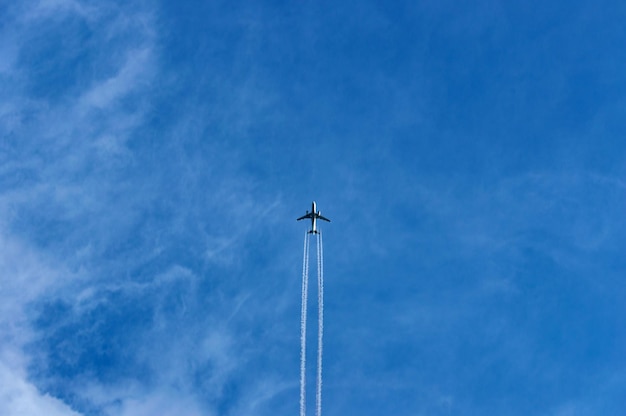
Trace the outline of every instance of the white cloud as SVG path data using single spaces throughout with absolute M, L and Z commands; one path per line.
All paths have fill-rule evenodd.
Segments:
M 0 198 L 0 338 L 0 414 L 10 416 L 50 415 L 54 416 L 79 415 L 60 400 L 38 390 L 28 370 L 33 363 L 29 355 L 38 344 L 39 336 L 33 322 L 37 309 L 33 306 L 48 299 L 73 299 L 74 295 L 86 292 L 94 275 L 85 262 L 94 254 L 94 247 L 63 246 L 62 240 L 52 244 L 58 251 L 68 249 L 73 261 L 33 242 L 42 231 L 36 227 L 28 234 L 15 225 L 27 212 L 39 212 L 40 217 L 58 221 L 83 221 L 103 208 L 103 190 L 93 186 L 85 177 L 71 177 L 84 170 L 84 166 L 97 155 L 100 162 L 128 156 L 124 141 L 142 120 L 144 108 L 122 111 L 117 102 L 140 91 L 145 93 L 155 69 L 152 60 L 152 36 L 146 31 L 120 24 L 101 10 L 74 0 L 47 0 L 11 8 L 15 20 L 2 32 L 15 34 L 0 42 L 0 81 L 8 87 L 0 103 L 0 121 L 3 132 L 14 138 L 6 143 L 6 158 L 2 160 Z M 65 27 L 62 17 L 70 16 L 85 20 L 94 32 L 92 54 L 85 59 L 94 59 L 94 63 L 107 60 L 106 51 L 114 47 L 124 57 L 111 77 L 103 77 L 97 70 L 76 85 L 83 89 L 68 90 L 63 99 L 51 100 L 31 95 L 29 88 L 30 75 L 18 57 L 42 25 L 62 33 L 73 29 Z M 122 414 L 151 414 L 150 409 L 161 407 L 167 410 L 166 401 L 146 395 L 124 405 Z M 150 22 L 149 13 L 134 10 L 142 25 Z M 31 220 L 25 220 L 24 226 L 32 227 Z M 87 295 L 76 312 L 89 300 Z M 200 414 L 196 410 L 186 414 Z M 63 238 L 72 237 L 64 233 Z
M 457 249 L 472 255 L 486 255 L 510 252 L 521 245 L 533 245 L 542 250 L 549 250 L 551 255 L 564 261 L 575 261 L 574 257 L 566 258 L 558 245 L 541 243 L 541 239 L 533 238 L 532 233 L 540 232 L 545 237 L 554 237 L 569 245 L 568 251 L 577 250 L 588 253 L 614 243 L 614 239 L 626 225 L 619 211 L 619 201 L 625 197 L 623 183 L 616 179 L 599 176 L 593 173 L 539 172 L 503 178 L 481 187 L 465 188 L 461 185 L 436 183 L 431 186 L 422 186 L 418 191 L 422 205 L 430 215 L 440 218 L 446 229 L 445 238 L 452 244 L 458 244 Z
M 57 17 L 64 14 L 75 14 L 84 16 L 88 13 L 84 4 L 77 0 L 36 0 L 31 2 L 24 9 L 23 19 L 27 21 L 44 19 L 52 17 Z
M 0 338 L 4 349 L 0 358 L 0 395 L 6 399 L 0 406 L 0 415 L 77 415 L 68 406 L 79 406 L 50 396 L 61 389 L 109 415 L 210 415 L 216 403 L 228 399 L 227 385 L 240 375 L 251 354 L 248 336 L 233 329 L 252 313 L 241 306 L 251 298 L 250 291 L 224 293 L 219 285 L 202 300 L 197 288 L 211 278 L 208 264 L 235 268 L 242 240 L 267 218 L 280 202 L 259 196 L 253 181 L 239 173 L 238 161 L 227 150 L 198 155 L 194 144 L 205 141 L 195 129 L 204 115 L 188 101 L 179 125 L 167 127 L 154 153 L 155 166 L 139 166 L 146 156 L 131 149 L 127 142 L 136 138 L 150 109 L 154 80 L 161 78 L 151 11 L 128 6 L 95 6 L 75 0 L 47 0 L 18 10 L 21 14 L 14 26 L 17 42 L 12 46 L 0 43 L 0 55 L 8 58 L 0 68 L 0 75 L 10 82 L 10 92 L 0 101 L 0 130 L 12 134 L 6 148 L 12 153 L 0 165 L 1 184 L 0 207 Z M 31 78 L 48 86 L 45 75 L 24 71 L 30 63 L 16 58 L 39 33 L 39 25 L 68 36 L 65 18 L 78 19 L 91 35 L 83 63 L 88 70 L 80 73 L 76 83 L 69 83 L 58 97 L 38 96 L 30 91 Z M 114 331 L 129 344 L 110 348 L 123 348 L 123 358 L 145 370 L 149 375 L 114 374 L 109 381 L 85 370 L 75 377 L 57 374 L 44 368 L 50 363 L 51 338 L 58 335 L 61 347 L 82 354 L 75 337 L 106 339 Z M 105 317 L 91 315 L 113 313 L 118 298 L 133 305 L 145 305 L 130 341 L 126 341 L 125 322 L 114 321 L 106 334 L 97 332 Z M 52 301 L 67 304 L 67 311 L 47 328 L 37 328 L 41 304 Z M 258 387 L 261 398 L 244 394 L 254 409 L 281 389 L 272 383 Z M 184 259 L 166 257 L 186 251 L 181 246 L 187 243 L 200 266 L 189 267 Z M 47 394 L 36 389 L 44 385 L 58 389 Z M 180 144 L 192 137 L 192 151 Z M 81 361 L 72 355 L 71 365 Z M 66 59 L 64 53 L 54 59 Z M 252 98 L 244 94 L 246 103 Z
M 143 48 L 129 51 L 124 62 L 113 76 L 102 81 L 93 86 L 86 92 L 82 96 L 79 100 L 79 110 L 87 110 L 94 107 L 100 109 L 111 107 L 119 99 L 145 85 L 146 81 L 150 79 L 153 66 L 151 57 L 152 53 L 150 47 Z
M 187 392 L 171 388 L 159 387 L 148 389 L 135 381 L 128 381 L 111 385 L 95 384 L 88 382 L 77 392 L 82 398 L 87 400 L 93 405 L 99 408 L 102 414 L 112 416 L 145 416 L 162 415 L 166 416 L 185 415 L 195 416 L 197 415 L 210 416 L 214 414 L 206 409 L 201 408 L 196 397 L 194 397 Z
M 67 279 L 71 274 L 63 272 L 43 259 L 34 251 L 5 233 L 0 231 L 0 269 L 3 273 L 0 277 L 0 339 L 2 347 L 0 351 L 0 414 L 10 416 L 35 416 L 44 414 L 55 416 L 78 416 L 69 407 L 59 400 L 41 392 L 28 380 L 26 369 L 30 359 L 23 351 L 24 346 L 34 337 L 29 321 L 28 305 L 45 294 L 49 294 L 68 283 Z
M 61 401 L 46 394 L 40 393 L 34 385 L 28 382 L 24 373 L 23 369 L 15 368 L 12 363 L 5 361 L 5 353 L 0 360 L 0 414 L 7 416 L 79 416 L 79 413 L 74 411 Z M 10 357 L 11 361 L 15 360 L 15 357 Z
M 198 405 L 196 400 L 192 398 L 181 398 L 180 394 L 176 392 L 167 392 L 159 393 L 152 392 L 148 395 L 143 397 L 128 398 L 124 400 L 116 411 L 108 413 L 112 416 L 116 415 L 125 416 L 152 416 L 157 414 L 164 416 L 178 416 L 182 414 L 192 416 L 209 416 L 214 413 L 207 413 L 206 409 L 201 409 Z
M 290 382 L 269 378 L 270 379 L 257 380 L 253 382 L 251 387 L 246 391 L 246 395 L 239 402 L 233 410 L 231 414 L 241 415 L 245 416 L 263 414 L 263 409 L 267 408 L 267 403 L 278 398 L 282 394 L 286 392 L 295 393 L 298 388 L 297 382 Z M 294 393 L 292 397 L 297 397 Z

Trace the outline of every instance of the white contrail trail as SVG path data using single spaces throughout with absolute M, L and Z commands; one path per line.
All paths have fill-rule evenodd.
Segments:
M 322 362 L 323 340 L 323 302 L 324 292 L 323 269 L 323 254 L 322 235 L 319 231 L 317 242 L 318 293 L 318 334 L 317 369 L 317 379 L 316 402 L 316 416 L 321 416 L 322 410 Z
M 307 314 L 308 292 L 308 280 L 309 258 L 309 235 L 306 231 L 304 238 L 303 268 L 302 275 L 302 298 L 301 321 L 301 351 L 300 374 L 300 416 L 306 416 L 306 334 Z

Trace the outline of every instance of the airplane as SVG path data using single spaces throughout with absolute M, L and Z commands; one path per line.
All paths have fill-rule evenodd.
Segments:
M 296 220 L 299 221 L 305 219 L 310 218 L 312 223 L 311 230 L 308 231 L 309 234 L 320 234 L 316 227 L 316 220 L 318 219 L 330 222 L 330 220 L 326 218 L 321 215 L 321 211 L 316 211 L 316 203 L 314 200 L 312 203 L 312 212 L 306 211 L 305 215 Z

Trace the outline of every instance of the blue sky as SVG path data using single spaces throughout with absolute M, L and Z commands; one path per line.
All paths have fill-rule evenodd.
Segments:
M 614 415 L 626 412 L 625 258 L 626 230 L 626 6 L 617 1 L 527 2 L 421 2 L 138 1 L 28 0 L 0 4 L 0 396 L 0 415 L 134 415 L 295 415 L 299 404 L 300 281 L 304 224 L 294 221 L 315 201 L 333 223 L 324 225 L 325 281 L 324 415 Z

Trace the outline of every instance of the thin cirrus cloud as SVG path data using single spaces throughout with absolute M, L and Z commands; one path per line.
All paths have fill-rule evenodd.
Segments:
M 3 271 L 2 298 L 2 312 L 0 320 L 0 337 L 2 344 L 0 351 L 0 377 L 2 381 L 2 393 L 3 399 L 0 409 L 6 415 L 22 414 L 27 416 L 45 413 L 56 415 L 78 415 L 60 400 L 42 392 L 30 382 L 26 371 L 29 361 L 28 355 L 24 353 L 24 347 L 36 337 L 30 323 L 32 318 L 28 306 L 46 293 L 57 290 L 58 279 L 68 275 L 39 257 L 38 253 L 16 239 L 9 236 L 3 228 L 1 243 L 2 251 L 0 262 Z
M 3 307 L 12 319 L 2 322 L 2 338 L 7 340 L 2 354 L 6 414 L 41 414 L 42 408 L 64 415 L 77 415 L 62 399 L 85 414 L 160 414 L 213 414 L 221 406 L 233 406 L 226 387 L 243 377 L 243 364 L 251 354 L 251 338 L 232 333 L 250 317 L 229 303 L 231 296 L 217 292 L 199 300 L 209 281 L 197 269 L 234 264 L 238 240 L 253 229 L 248 214 L 258 201 L 248 179 L 231 176 L 223 178 L 215 174 L 215 167 L 201 160 L 194 166 L 193 157 L 174 144 L 155 147 L 157 160 L 137 154 L 129 140 L 145 122 L 147 101 L 157 75 L 149 19 L 141 9 L 133 18 L 76 2 L 41 2 L 32 11 L 15 8 L 20 34 L 25 41 L 18 46 L 11 64 L 4 67 L 3 77 L 18 79 L 4 108 L 3 126 L 12 137 L 3 169 L 3 192 L 0 202 L 3 213 L 3 269 L 12 283 L 3 287 Z M 29 70 L 54 49 L 33 50 L 38 24 L 51 33 L 61 33 L 61 39 L 82 35 L 85 26 L 94 39 L 84 55 L 95 70 L 61 76 L 48 64 L 47 72 L 19 76 L 21 69 Z M 178 265 L 190 259 L 181 245 L 193 232 L 198 239 L 190 247 L 202 264 L 191 269 Z M 150 170 L 163 163 L 178 174 L 151 176 Z M 58 77 L 65 89 L 47 90 L 45 76 Z M 182 134 L 188 127 L 183 123 L 171 130 L 174 138 Z M 217 222 L 209 222 L 201 210 L 210 207 Z M 72 56 L 60 52 L 54 58 L 61 64 Z M 208 317 L 201 313 L 209 305 L 212 314 Z M 208 184 L 212 190 L 208 198 L 203 190 Z M 259 216 L 267 216 L 274 201 Z M 150 149 L 149 140 L 138 145 Z M 140 27 L 127 24 L 131 21 L 141 22 Z M 196 167 L 204 172 L 198 180 Z M 55 257 L 67 259 L 57 265 Z M 222 289 L 232 292 L 232 283 Z M 207 392 L 198 400 L 198 390 Z M 17 245 L 17 236 L 26 237 Z M 237 165 L 229 169 L 236 175 Z
M 7 154 L 3 161 L 3 192 L 0 201 L 3 213 L 2 236 L 2 309 L 2 414 L 10 415 L 78 415 L 65 404 L 31 383 L 30 378 L 39 374 L 26 350 L 42 345 L 40 330 L 33 326 L 38 304 L 65 298 L 71 299 L 89 286 L 99 294 L 97 302 L 103 302 L 102 289 L 89 283 L 94 277 L 94 270 L 79 264 L 88 264 L 97 248 L 77 230 L 94 222 L 93 214 L 112 213 L 103 198 L 106 194 L 90 188 L 95 185 L 88 175 L 73 176 L 89 170 L 84 165 L 98 157 L 108 159 L 125 153 L 125 138 L 141 120 L 142 115 L 120 116 L 121 110 L 118 103 L 145 87 L 153 68 L 149 36 L 133 27 L 125 28 L 92 7 L 84 7 L 80 2 L 59 1 L 34 3 L 28 7 L 14 6 L 9 10 L 16 15 L 14 27 L 18 31 L 16 47 L 2 49 L 4 82 L 13 84 L 2 106 L 2 125 L 10 140 Z M 63 24 L 68 21 L 82 21 L 96 35 L 106 33 L 88 52 L 109 50 L 112 46 L 120 51 L 122 59 L 110 76 L 95 72 L 91 75 L 72 73 L 82 79 L 62 81 L 68 86 L 61 99 L 54 101 L 34 90 L 33 78 L 22 74 L 30 69 L 33 61 L 47 59 L 44 55 L 33 55 L 30 43 L 39 41 L 34 35 L 41 24 L 51 32 L 62 33 L 61 38 L 82 35 L 71 32 L 72 26 L 64 33 Z M 167 412 L 166 403 L 176 403 L 166 396 L 144 394 L 127 398 L 112 411 L 116 414 L 153 414 L 155 407 Z M 60 253 L 78 253 L 73 271 L 59 265 L 45 253 L 46 246 Z M 50 334 L 68 325 L 75 325 L 80 316 L 80 310 L 57 315 Z M 92 124 L 100 122 L 103 116 L 108 119 L 106 130 L 92 128 Z M 88 298 L 83 298 L 83 310 L 95 310 L 98 303 L 85 307 Z M 91 63 L 96 66 L 103 58 L 96 52 Z M 45 228 L 55 222 L 57 231 L 46 232 Z M 191 405 L 186 407 L 192 415 L 201 413 Z M 27 238 L 20 240 L 18 236 L 25 233 L 36 239 Z M 112 123 L 111 117 L 116 117 L 120 123 Z M 90 142 L 99 144 L 95 151 Z M 136 43 L 145 44 L 137 49 Z M 42 77 L 46 74 L 33 74 Z

